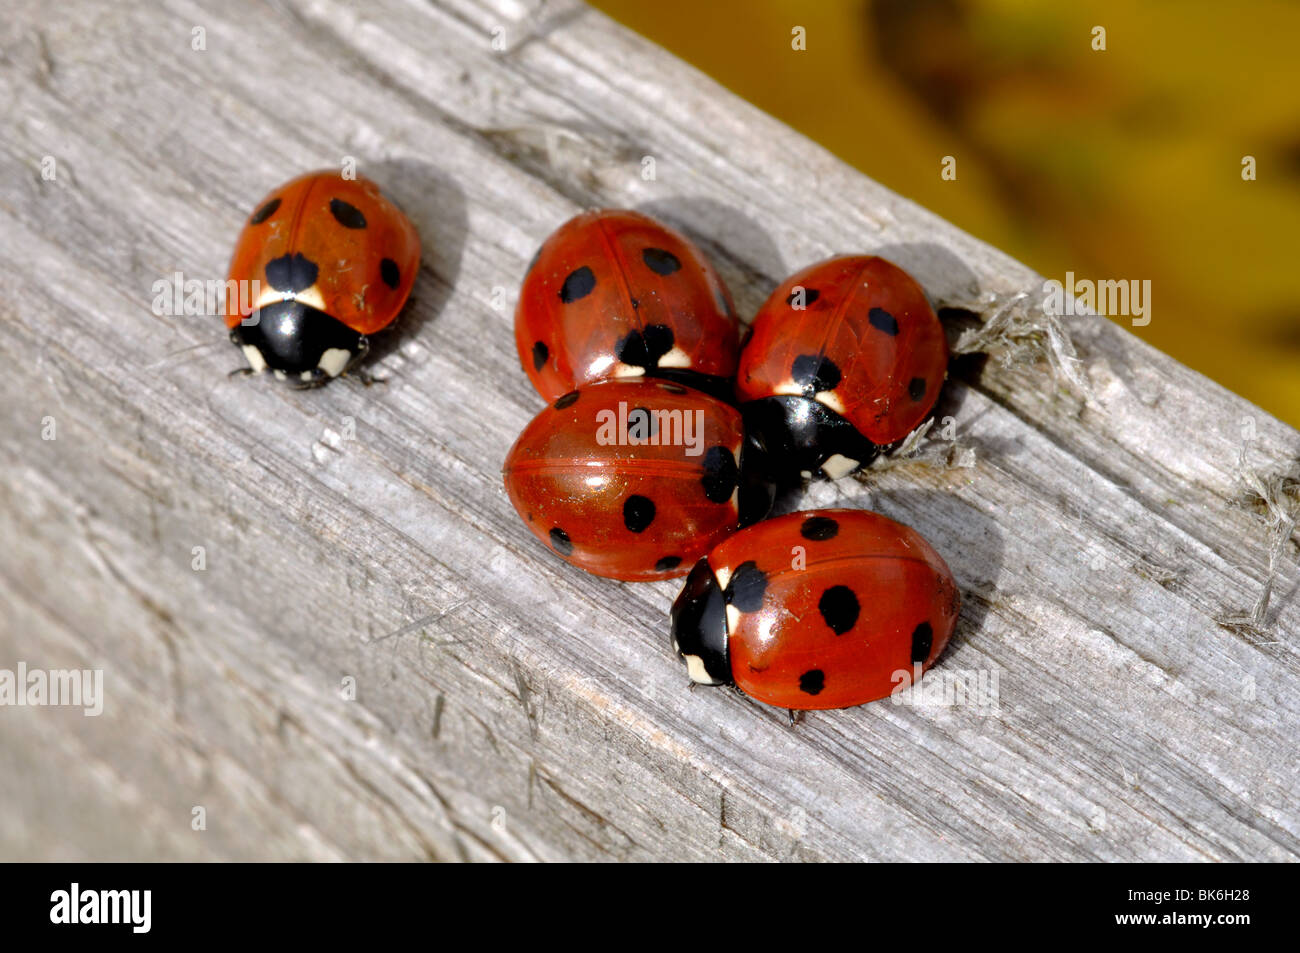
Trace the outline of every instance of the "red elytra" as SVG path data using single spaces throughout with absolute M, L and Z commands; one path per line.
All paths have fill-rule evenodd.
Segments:
M 887 696 L 897 688 L 911 684 L 916 664 L 924 671 L 939 657 L 953 632 L 960 605 L 960 595 L 947 564 L 914 529 L 867 510 L 828 509 L 793 513 L 759 523 L 723 539 L 693 570 L 673 609 L 672 641 L 694 681 L 704 684 L 732 684 L 760 702 L 793 710 L 830 709 L 855 706 Z
M 730 406 L 670 381 L 600 381 L 559 397 L 523 430 L 504 462 L 504 482 L 512 504 L 539 540 L 569 563 L 597 575 L 631 581 L 664 579 L 683 575 L 696 560 L 738 526 L 743 428 L 740 414 Z
M 368 351 L 367 337 L 392 323 L 406 302 L 418 272 L 421 242 L 409 219 L 364 177 L 344 178 L 340 173 L 328 170 L 308 173 L 276 188 L 258 203 L 237 240 L 229 270 L 230 280 L 248 288 L 260 288 L 256 301 L 238 293 L 228 298 L 225 320 L 233 342 L 242 348 L 254 371 L 269 370 L 307 386 L 323 383 L 343 372 Z
M 537 390 L 549 401 L 595 380 L 648 376 L 670 379 L 717 396 L 730 396 L 730 379 L 735 373 L 738 349 L 738 324 L 731 298 L 719 276 L 697 248 L 680 233 L 640 213 L 623 210 L 599 210 L 583 213 L 561 226 L 542 244 L 523 281 L 515 319 L 516 341 L 521 363 Z
M 943 328 L 918 283 L 899 267 L 878 256 L 842 256 L 814 264 L 787 278 L 759 308 L 740 358 L 735 389 L 751 430 L 777 461 L 834 478 L 852 471 L 886 447 L 904 438 L 931 413 L 946 375 L 948 350 Z

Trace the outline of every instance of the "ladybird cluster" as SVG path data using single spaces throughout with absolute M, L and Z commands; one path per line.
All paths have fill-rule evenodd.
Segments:
M 738 318 L 725 284 L 701 252 L 683 235 L 637 212 L 600 209 L 566 222 L 543 243 L 524 276 L 515 319 L 516 343 L 523 368 L 549 405 L 523 430 L 504 462 L 505 487 L 513 505 L 538 539 L 563 560 L 597 575 L 633 582 L 689 576 L 672 610 L 671 643 L 696 684 L 731 685 L 760 701 L 794 710 L 850 707 L 885 696 L 898 686 L 898 674 L 932 665 L 953 632 L 959 605 L 958 590 L 944 561 L 916 531 L 872 512 L 822 509 L 766 519 L 776 494 L 811 478 L 842 478 L 903 439 L 932 412 L 946 373 L 947 345 L 941 325 L 914 279 L 878 256 L 841 256 L 812 265 L 784 281 L 755 315 L 742 346 Z
M 732 686 L 758 700 L 793 710 L 849 707 L 888 695 L 903 673 L 932 665 L 953 632 L 959 594 L 945 562 L 915 530 L 868 511 L 813 510 L 767 519 L 776 494 L 811 478 L 843 478 L 907 435 L 930 414 L 946 374 L 947 348 L 942 328 L 914 279 L 879 257 L 842 256 L 815 264 L 783 281 L 754 317 L 743 345 L 733 301 L 715 269 L 685 236 L 637 212 L 601 210 L 574 217 L 545 240 L 524 276 L 514 323 L 523 368 L 549 405 L 523 430 L 504 463 L 505 487 L 513 504 L 537 538 L 559 557 L 596 575 L 630 581 L 688 577 L 672 609 L 671 642 L 695 683 Z M 229 302 L 225 323 L 253 373 L 268 371 L 298 387 L 317 387 L 353 368 L 368 351 L 368 336 L 392 324 L 408 297 L 419 265 L 420 241 L 408 218 L 368 180 L 327 171 L 308 174 L 278 187 L 256 206 L 237 242 L 229 278 L 259 289 L 250 301 L 239 295 Z

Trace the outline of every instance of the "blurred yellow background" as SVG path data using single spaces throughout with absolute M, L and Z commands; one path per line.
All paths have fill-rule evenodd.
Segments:
M 1021 0 L 694 0 L 594 0 L 596 6 L 703 70 L 746 99 L 812 138 L 870 176 L 1028 264 L 1049 278 L 1151 280 L 1151 322 L 1132 332 L 1295 426 L 1300 426 L 1300 310 L 1296 232 L 1300 220 L 1300 5 L 1288 2 L 1099 2 L 1067 4 Z M 939 164 L 946 154 L 957 157 L 957 180 L 942 181 Z M 806 51 L 792 51 L 792 29 L 806 30 Z M 1256 158 L 1256 181 L 1241 177 L 1245 155 Z M 1105 27 L 1105 51 L 1093 50 L 1095 26 Z

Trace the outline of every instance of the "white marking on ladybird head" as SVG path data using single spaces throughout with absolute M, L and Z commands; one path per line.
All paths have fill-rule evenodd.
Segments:
M 283 381 L 287 379 L 287 375 L 283 370 L 279 369 L 275 369 L 273 372 L 276 379 Z
M 658 367 L 689 367 L 691 363 L 690 356 L 679 347 L 674 346 L 670 351 L 658 359 L 657 364 Z
M 322 311 L 326 310 L 322 294 L 317 286 L 313 286 L 297 294 L 296 299 Z
M 296 300 L 322 311 L 325 310 L 323 297 L 318 287 L 315 285 L 298 293 L 281 291 L 269 286 L 264 286 L 256 302 L 256 308 L 260 309 L 268 305 L 287 301 Z
M 822 390 L 815 392 L 814 396 L 817 401 L 840 415 L 844 415 L 845 409 L 842 400 L 834 390 Z M 773 389 L 774 395 L 781 395 L 804 396 L 805 388 L 792 377 L 776 385 Z
M 722 683 L 709 675 L 701 658 L 695 655 L 684 655 L 683 658 L 687 666 L 689 676 L 694 683 L 706 685 L 718 685 Z
M 728 629 L 728 632 L 738 631 L 741 619 L 741 612 L 736 606 L 728 604 L 725 611 Z
M 261 373 L 266 370 L 267 366 L 265 359 L 259 349 L 253 345 L 249 345 L 245 344 L 240 347 L 254 373 Z
M 318 362 L 318 368 L 326 373 L 331 377 L 337 377 L 345 370 L 352 357 L 352 352 L 346 349 L 338 348 L 330 348 L 325 350 Z
M 268 305 L 276 303 L 285 300 L 289 295 L 268 285 L 263 285 L 260 293 L 255 303 L 255 312 Z
M 645 368 L 633 365 L 618 363 L 615 368 L 613 376 L 621 378 L 638 377 L 644 376 L 645 372 Z
M 727 567 L 720 567 L 715 572 L 715 577 L 719 588 L 725 591 L 729 583 L 731 575 L 731 570 Z
M 840 454 L 834 454 L 821 464 L 821 471 L 831 480 L 837 480 L 854 471 L 859 465 L 859 461 L 852 459 Z
M 845 414 L 845 408 L 843 402 L 835 391 L 829 390 L 824 390 L 817 393 L 816 398 L 818 402 L 831 409 L 842 416 Z

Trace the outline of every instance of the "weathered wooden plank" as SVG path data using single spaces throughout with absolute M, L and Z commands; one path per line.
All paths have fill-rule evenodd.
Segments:
M 998 709 L 880 705 L 812 716 L 801 727 L 728 693 L 690 691 L 663 643 L 673 585 L 619 585 L 579 574 L 541 552 L 500 491 L 499 461 L 539 402 L 516 365 L 510 328 L 513 291 L 538 241 L 583 205 L 640 206 L 685 228 L 716 258 L 742 310 L 750 313 L 785 273 L 836 250 L 880 251 L 915 272 L 938 305 L 989 312 L 989 301 L 1042 285 L 1030 271 L 875 184 L 655 48 L 584 7 L 485 2 L 175 3 L 153 6 L 20 3 L 1 34 L 0 331 L 3 473 L 0 664 L 105 669 L 104 715 L 36 708 L 0 710 L 0 853 L 5 857 L 583 859 L 1292 859 L 1298 851 L 1296 575 L 1290 562 L 1258 633 L 1217 623 L 1252 606 L 1266 570 L 1264 533 L 1236 478 L 1245 418 L 1251 419 L 1250 460 L 1264 473 L 1284 472 L 1300 454 L 1300 435 L 1099 318 L 1070 322 L 1094 397 L 1088 402 L 1054 384 L 1042 366 L 958 365 L 941 408 L 977 459 L 970 469 L 903 462 L 858 481 L 814 488 L 807 501 L 870 506 L 917 526 L 950 561 L 967 605 L 941 671 L 998 673 Z M 214 319 L 155 316 L 151 288 L 160 276 L 219 277 L 248 202 L 291 173 L 353 157 L 411 213 L 429 249 L 411 308 L 381 348 L 376 388 L 345 381 L 308 394 L 223 376 L 237 362 Z M 193 806 L 207 808 L 207 830 L 191 830 Z M 55 181 L 41 179 L 42 156 L 58 161 Z M 207 570 L 192 570 L 192 547 L 205 547 Z M 45 416 L 57 421 L 57 440 L 40 439 Z M 191 50 L 192 28 L 204 28 L 207 50 Z

